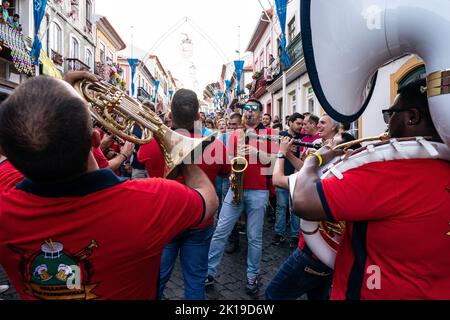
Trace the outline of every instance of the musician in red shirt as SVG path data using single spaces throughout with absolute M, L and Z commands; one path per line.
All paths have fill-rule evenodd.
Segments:
M 39 77 L 33 78 L 17 88 L 9 99 L 0 106 L 0 153 L 9 159 L 0 164 L 0 263 L 5 269 L 21 298 L 25 300 L 38 299 L 133 299 L 140 300 L 156 298 L 161 255 L 165 245 L 179 233 L 209 220 L 219 206 L 213 186 L 202 170 L 195 166 L 182 166 L 186 186 L 170 181 L 155 179 L 124 181 L 108 170 L 99 170 L 90 148 L 100 145 L 99 133 L 94 131 L 86 103 L 68 83 L 50 78 Z M 86 77 L 86 73 L 76 73 L 68 76 L 67 81 L 73 82 Z
M 247 278 L 246 293 L 254 297 L 257 293 L 259 286 L 260 263 L 262 251 L 262 235 L 265 212 L 267 207 L 269 194 L 270 176 L 269 168 L 274 157 L 271 153 L 271 147 L 268 142 L 252 139 L 247 142 L 239 137 L 251 131 L 259 135 L 272 135 L 272 129 L 266 129 L 260 121 L 260 116 L 263 109 L 260 101 L 251 99 L 243 106 L 245 113 L 243 119 L 245 133 L 238 129 L 230 138 L 228 147 L 231 157 L 243 154 L 249 164 L 247 169 L 244 173 L 244 180 L 243 184 L 244 194 L 242 201 L 238 204 L 233 203 L 233 191 L 230 189 L 223 203 L 217 227 L 214 233 L 209 253 L 208 272 L 207 284 L 212 284 L 222 257 L 228 237 L 241 214 L 245 208 L 247 215 L 247 235 L 248 241 Z M 239 143 L 245 143 L 244 148 Z
M 307 159 L 298 177 L 293 197 L 295 211 L 301 218 L 311 221 L 346 221 L 347 223 L 340 247 L 337 253 L 333 283 L 332 299 L 413 299 L 450 299 L 450 239 L 448 235 L 450 199 L 449 190 L 450 165 L 448 160 L 400 160 L 370 163 L 346 172 L 341 180 L 334 177 L 320 181 L 318 174 L 320 159 L 325 163 L 343 153 L 325 147 L 319 151 L 319 155 Z M 427 86 L 426 80 L 417 80 L 401 89 L 392 109 L 384 111 L 391 136 L 395 138 L 423 136 L 441 142 L 430 115 L 426 91 L 422 90 Z
M 185 300 L 205 300 L 205 280 L 207 275 L 208 257 L 208 252 L 212 235 L 214 230 L 214 219 L 212 217 L 201 225 L 186 231 L 173 239 L 164 250 L 161 262 L 159 298 L 162 298 L 165 287 L 171 276 L 176 260 L 179 254 L 184 278 Z M 189 134 L 193 138 L 202 138 L 201 132 L 194 132 L 195 122 L 200 119 L 198 99 L 194 91 L 182 89 L 176 92 L 172 101 L 170 117 L 172 121 L 172 127 L 180 133 Z M 231 169 L 227 161 L 227 154 L 224 144 L 217 138 L 204 151 L 201 158 L 194 161 L 207 176 L 213 185 L 217 176 L 228 176 Z M 138 153 L 138 160 L 145 166 L 150 177 L 163 177 L 165 171 L 165 164 L 163 154 L 154 139 L 149 144 L 142 146 Z M 183 177 L 176 177 L 177 181 L 184 183 Z

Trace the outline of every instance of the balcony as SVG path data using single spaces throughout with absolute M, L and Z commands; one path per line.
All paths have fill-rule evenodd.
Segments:
M 137 92 L 137 96 L 138 100 L 143 101 L 146 99 L 150 99 L 151 101 L 151 95 L 142 87 L 138 87 Z
M 78 59 L 76 58 L 66 58 L 67 66 L 67 70 L 70 71 L 90 71 L 90 67 Z
M 63 64 L 63 59 L 62 55 L 57 52 L 53 50 L 51 50 L 51 58 L 55 65 L 62 66 Z
M 291 67 L 297 63 L 304 55 L 302 44 L 302 40 L 300 32 L 290 43 L 287 47 L 287 52 L 290 58 L 291 62 Z

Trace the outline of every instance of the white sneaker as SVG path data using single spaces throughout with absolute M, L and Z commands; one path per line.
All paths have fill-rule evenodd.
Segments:
M 5 292 L 9 289 L 9 286 L 7 285 L 0 285 L 0 294 L 4 293 Z

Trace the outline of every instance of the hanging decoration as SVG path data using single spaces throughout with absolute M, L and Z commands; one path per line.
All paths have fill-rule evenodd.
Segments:
M 19 73 L 27 74 L 33 76 L 35 75 L 35 66 L 30 55 L 30 52 L 27 48 L 25 41 L 24 41 L 22 33 L 12 28 L 4 23 L 0 23 L 0 40 L 3 46 L 10 49 L 11 51 L 12 62 Z

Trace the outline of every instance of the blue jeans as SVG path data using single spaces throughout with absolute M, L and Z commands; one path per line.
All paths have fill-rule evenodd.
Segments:
M 217 269 L 223 256 L 225 245 L 236 223 L 245 208 L 247 215 L 247 232 L 248 244 L 247 267 L 247 278 L 253 278 L 259 275 L 260 271 L 260 263 L 262 252 L 262 238 L 264 219 L 266 209 L 269 195 L 269 191 L 265 190 L 244 190 L 244 197 L 242 202 L 238 205 L 232 203 L 233 197 L 233 193 L 230 188 L 225 199 L 219 216 L 219 220 L 211 242 L 209 253 L 208 268 L 208 275 L 215 277 Z
M 161 261 L 160 278 L 159 293 L 158 298 L 162 299 L 164 289 L 171 276 L 178 254 L 180 254 L 180 260 L 184 279 L 185 295 L 185 300 L 205 300 L 205 280 L 207 276 L 208 254 L 211 238 L 215 227 L 212 225 L 202 229 L 194 230 L 189 230 L 175 237 L 164 249 Z
M 285 189 L 280 188 L 276 188 L 276 197 L 277 199 L 276 214 L 275 233 L 283 236 L 287 236 L 286 227 L 286 212 L 289 207 L 289 191 Z M 300 219 L 296 215 L 291 212 L 290 218 L 291 220 L 291 232 L 290 236 L 297 238 L 299 237 Z
M 309 255 L 297 249 L 286 261 L 282 266 L 267 288 L 265 294 L 267 300 L 295 300 L 305 294 L 307 294 L 309 300 L 328 300 L 330 297 L 330 292 L 332 280 L 332 270 L 325 265 L 318 261 L 313 260 Z

